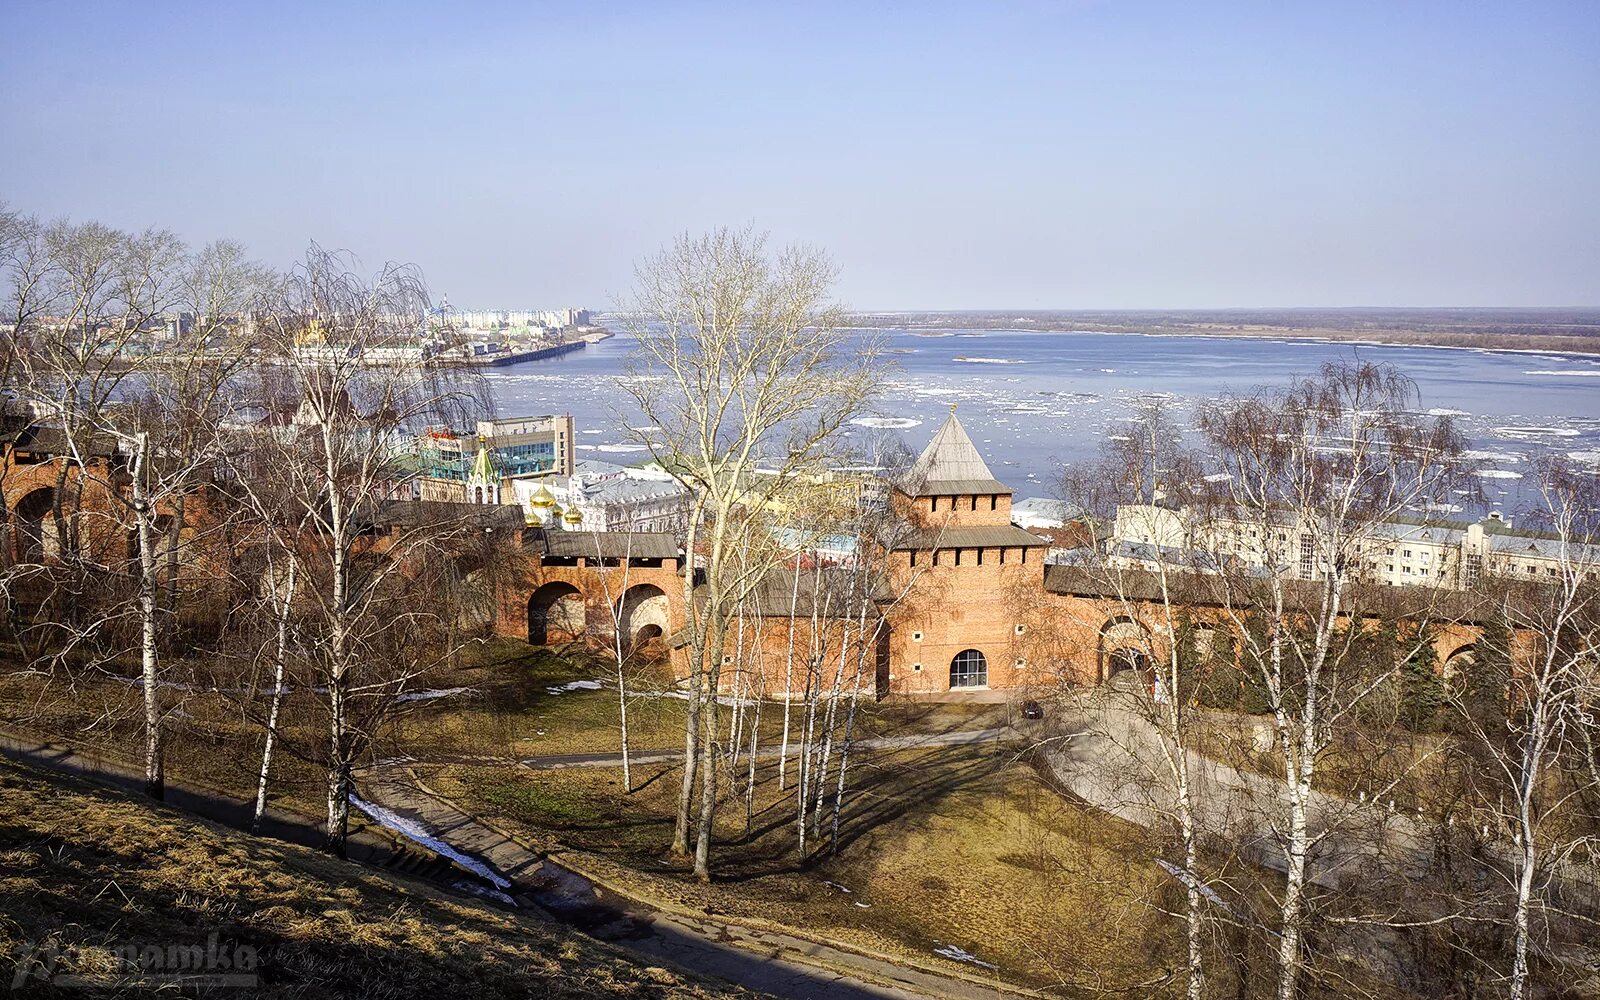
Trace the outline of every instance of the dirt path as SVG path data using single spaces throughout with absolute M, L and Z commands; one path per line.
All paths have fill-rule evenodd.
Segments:
M 968 745 L 996 741 L 1016 735 L 1008 726 L 982 729 L 900 736 L 877 737 L 855 740 L 852 745 L 855 749 L 876 750 L 912 750 L 935 747 Z M 533 770 L 548 770 L 590 767 L 619 767 L 623 761 L 620 752 L 542 755 L 520 759 L 519 764 Z M 680 761 L 684 753 L 679 750 L 631 751 L 629 758 L 631 764 L 653 764 Z M 777 748 L 764 748 L 757 753 L 761 757 L 775 757 L 781 751 Z
M 402 768 L 393 767 L 366 776 L 362 786 L 368 798 L 462 852 L 486 862 L 539 905 L 600 938 L 631 951 L 759 991 L 797 1000 L 860 1000 L 947 997 L 962 1000 L 1012 1000 L 1021 994 L 922 969 L 778 931 L 668 911 L 598 884 L 481 821 L 434 794 Z

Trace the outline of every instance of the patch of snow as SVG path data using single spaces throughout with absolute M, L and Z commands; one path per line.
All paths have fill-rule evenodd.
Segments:
M 1449 408 L 1432 408 L 1427 411 L 1427 416 L 1440 417 L 1464 417 L 1471 416 L 1471 413 L 1462 410 Z
M 512 907 L 518 906 L 513 898 L 501 890 L 483 886 L 463 880 L 458 880 L 452 884 L 457 889 L 485 898 L 499 902 Z
M 431 834 L 421 823 L 402 817 L 379 805 L 367 802 L 352 793 L 350 800 L 352 804 L 382 826 L 406 837 L 481 877 L 499 889 L 509 888 L 511 883 L 478 859 L 462 853 Z
M 1562 370 L 1535 370 L 1523 371 L 1524 375 L 1575 377 L 1600 377 L 1600 368 L 1584 370 L 1576 370 L 1572 369 Z
M 1214 890 L 1202 883 L 1199 879 L 1186 869 L 1180 867 L 1164 859 L 1158 858 L 1155 862 L 1166 872 L 1189 888 L 1193 888 L 1215 905 L 1225 909 L 1229 909 L 1226 903 Z
M 923 421 L 917 419 L 901 417 L 861 417 L 850 420 L 850 423 L 857 426 L 879 429 L 907 429 L 921 425 Z
M 456 687 L 444 689 L 429 689 L 402 693 L 395 698 L 396 702 L 404 702 L 427 701 L 475 691 L 476 689 L 469 687 Z
M 547 686 L 544 690 L 550 695 L 560 695 L 564 693 L 581 690 L 600 690 L 604 686 L 600 681 L 592 680 L 579 680 L 556 686 Z
M 1483 478 L 1494 479 L 1505 479 L 1507 480 L 1523 478 L 1523 474 L 1518 472 L 1506 470 L 1494 469 L 1477 470 L 1476 475 Z
M 981 960 L 965 950 L 953 945 L 947 945 L 934 949 L 934 953 L 950 959 L 975 965 L 992 970 L 998 971 L 998 966 Z
M 971 364 L 1014 365 L 1027 364 L 1031 362 L 1017 359 L 971 356 L 957 356 L 952 359 L 953 362 Z

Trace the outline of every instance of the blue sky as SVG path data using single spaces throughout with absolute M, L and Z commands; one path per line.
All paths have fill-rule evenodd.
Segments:
M 168 225 L 193 240 L 236 236 L 271 263 L 286 264 L 309 241 L 422 265 L 433 289 L 460 305 L 603 306 L 630 285 L 632 262 L 681 231 L 747 223 L 830 249 L 841 269 L 840 296 L 855 308 L 1073 308 L 1331 305 L 1600 305 L 1600 3 L 1443 3 L 599 4 L 24 3 L 0 0 L 0 197 L 14 208 L 129 226 Z

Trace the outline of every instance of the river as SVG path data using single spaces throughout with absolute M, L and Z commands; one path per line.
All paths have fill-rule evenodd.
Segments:
M 1282 384 L 1329 361 L 1357 357 L 1395 364 L 1418 384 L 1420 411 L 1453 416 L 1483 462 L 1482 484 L 1489 507 L 1520 508 L 1530 456 L 1551 448 L 1583 464 L 1600 465 L 1600 359 L 1569 355 L 1405 346 L 1339 344 L 1307 340 L 1013 331 L 883 331 L 861 336 L 883 336 L 892 364 L 870 416 L 850 428 L 850 443 L 864 450 L 894 439 L 919 452 L 952 404 L 997 476 L 1023 496 L 1048 495 L 1064 463 L 1085 461 L 1125 426 L 1132 402 L 1157 393 L 1170 399 L 1184 412 L 1198 399 Z M 644 455 L 624 429 L 641 421 L 619 386 L 633 341 L 625 334 L 570 355 L 494 369 L 487 376 L 500 414 L 571 412 L 577 425 L 578 456 L 630 464 Z

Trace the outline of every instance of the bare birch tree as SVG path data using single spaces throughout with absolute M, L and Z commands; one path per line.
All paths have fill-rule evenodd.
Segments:
M 1600 810 L 1595 809 L 1600 782 L 1594 754 L 1596 706 L 1600 704 L 1600 485 L 1591 471 L 1573 469 L 1560 459 L 1547 455 L 1534 466 L 1539 504 L 1529 517 L 1550 536 L 1526 542 L 1541 558 L 1534 562 L 1509 557 L 1490 567 L 1490 615 L 1498 617 L 1500 628 L 1485 628 L 1465 677 L 1452 678 L 1451 701 L 1471 745 L 1467 748 L 1488 786 L 1477 796 L 1473 818 L 1488 836 L 1488 874 L 1509 889 L 1510 956 L 1503 976 L 1513 1000 L 1533 995 L 1532 970 L 1542 948 L 1573 944 L 1572 931 L 1582 923 L 1594 931 L 1600 899 L 1593 891 L 1593 845 L 1600 834 Z
M 1140 789 L 1135 808 L 1150 811 L 1175 827 L 1178 845 L 1177 876 L 1184 885 L 1185 993 L 1192 1000 L 1200 1000 L 1206 988 L 1204 943 L 1211 901 L 1200 849 L 1202 832 L 1195 804 L 1198 758 L 1192 747 L 1195 694 L 1190 685 L 1194 669 L 1181 638 L 1196 591 L 1195 575 L 1207 568 L 1201 554 L 1184 545 L 1166 546 L 1158 528 L 1123 525 L 1126 533 L 1155 539 L 1141 545 L 1130 562 L 1119 548 L 1093 546 L 1080 569 L 1103 599 L 1095 604 L 1097 620 L 1076 623 L 1111 647 L 1098 652 L 1114 661 L 1102 666 L 1126 669 L 1121 679 L 1134 678 L 1138 683 L 1111 707 L 1092 714 L 1092 727 L 1119 752 L 1102 757 L 1105 768 L 1120 771 L 1118 785 Z M 1137 405 L 1128 431 L 1109 441 L 1101 462 L 1066 473 L 1062 497 L 1101 530 L 1119 518 L 1155 520 L 1186 505 L 1188 487 L 1203 478 L 1197 459 L 1184 448 L 1167 403 L 1158 399 Z M 1122 727 L 1139 725 L 1116 711 L 1126 707 L 1155 734 L 1155 753 L 1143 752 L 1144 741 Z M 1115 620 L 1114 635 L 1100 634 L 1105 620 Z
M 1460 479 L 1464 444 L 1447 418 L 1418 419 L 1415 387 L 1394 368 L 1360 362 L 1334 363 L 1282 390 L 1217 401 L 1201 408 L 1199 425 L 1216 460 L 1215 490 L 1195 544 L 1223 571 L 1202 576 L 1238 642 L 1242 662 L 1262 691 L 1275 733 L 1283 806 L 1273 825 L 1285 860 L 1285 883 L 1276 911 L 1278 993 L 1279 1000 L 1295 1000 L 1304 968 L 1308 867 L 1323 833 L 1314 829 L 1313 790 L 1321 763 L 1343 727 L 1351 726 L 1367 697 L 1388 683 L 1414 651 L 1403 651 L 1386 670 L 1365 670 L 1353 652 L 1366 620 L 1381 616 L 1385 588 L 1371 587 L 1366 567 L 1383 526 L 1418 509 L 1440 509 Z M 1419 599 L 1407 610 L 1420 644 L 1436 609 Z
M 457 423 L 481 402 L 464 370 L 435 366 L 408 352 L 425 326 L 426 294 L 415 270 L 390 264 L 370 280 L 355 274 L 343 257 L 312 247 L 305 262 L 284 278 L 257 318 L 263 349 L 256 385 L 268 425 L 252 434 L 237 475 L 267 483 L 310 528 L 291 541 L 296 551 L 307 609 L 300 621 L 311 657 L 304 686 L 319 691 L 326 724 L 324 750 L 295 749 L 326 765 L 326 850 L 343 854 L 356 760 L 385 724 L 408 684 L 450 656 L 443 638 L 455 614 L 428 575 L 448 568 L 450 537 L 474 527 L 461 512 L 425 504 L 393 507 L 395 499 L 410 497 L 409 438 L 427 425 Z
M 716 711 L 722 656 L 734 612 L 769 569 L 746 560 L 735 567 L 730 555 L 767 529 L 762 516 L 795 477 L 825 466 L 827 445 L 863 406 L 878 382 L 877 345 L 841 328 L 836 308 L 828 301 L 835 270 L 823 252 L 793 247 L 772 256 L 762 234 L 722 229 L 703 237 L 684 236 L 639 266 L 630 323 L 638 348 L 625 389 L 657 432 L 640 436 L 654 459 L 692 493 L 682 591 L 687 615 L 690 710 L 685 733 L 685 758 L 672 849 L 687 854 L 697 770 L 702 784 L 694 867 L 700 877 L 709 879 L 711 834 L 716 802 Z M 704 574 L 697 594 L 696 573 Z

